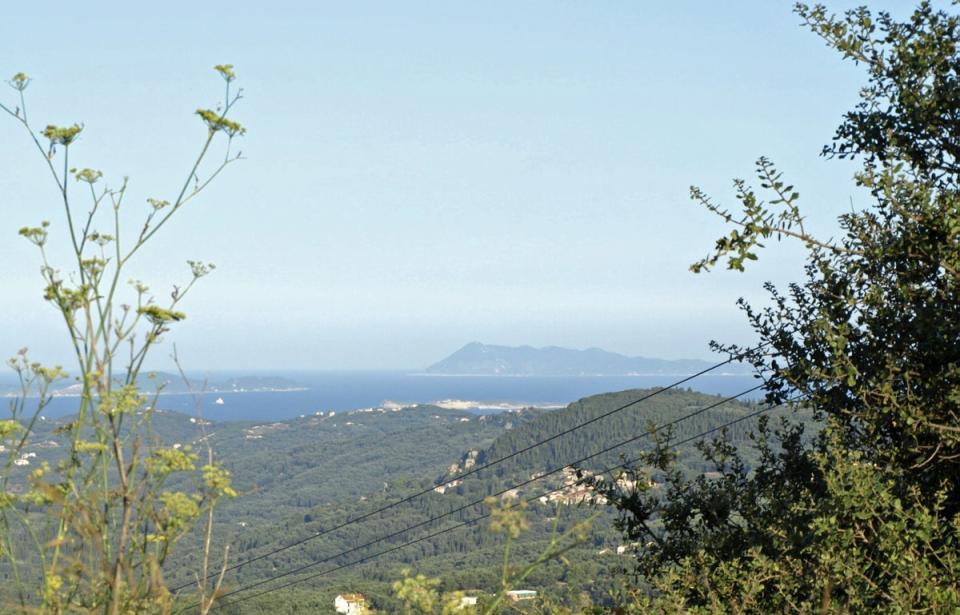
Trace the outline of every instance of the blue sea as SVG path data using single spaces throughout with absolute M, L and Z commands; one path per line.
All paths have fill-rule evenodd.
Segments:
M 389 402 L 409 405 L 444 400 L 464 400 L 477 402 L 478 412 L 489 412 L 492 404 L 528 405 L 563 405 L 591 395 L 622 390 L 668 386 L 684 376 L 580 376 L 576 377 L 442 376 L 415 374 L 399 371 L 313 371 L 309 372 L 275 372 L 243 375 L 261 375 L 282 376 L 298 383 L 304 390 L 270 392 L 208 393 L 201 397 L 201 412 L 204 417 L 216 421 L 234 420 L 249 421 L 285 420 L 320 411 L 340 411 L 379 406 Z M 757 384 L 757 380 L 749 376 L 729 375 L 703 375 L 681 386 L 697 391 L 727 396 L 736 394 Z M 194 399 L 186 394 L 167 394 L 159 397 L 158 408 L 194 414 Z M 78 400 L 75 396 L 54 398 L 43 414 L 50 417 L 60 417 L 76 412 Z M 211 381 L 237 374 L 212 374 Z

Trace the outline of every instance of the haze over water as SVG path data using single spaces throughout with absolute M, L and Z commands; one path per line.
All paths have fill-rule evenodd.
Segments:
M 321 411 L 341 411 L 378 406 L 390 402 L 409 405 L 454 399 L 480 402 L 540 405 L 564 405 L 590 395 L 616 391 L 668 386 L 684 376 L 590 376 L 568 377 L 542 376 L 509 377 L 501 376 L 436 376 L 413 374 L 403 371 L 314 371 L 310 372 L 283 372 L 283 376 L 295 381 L 306 389 L 293 391 L 230 393 L 224 392 L 206 393 L 201 400 L 202 417 L 215 421 L 230 420 L 264 421 L 289 419 Z M 703 375 L 682 386 L 710 394 L 733 395 L 758 383 L 750 376 L 721 376 Z M 191 396 L 184 394 L 161 395 L 158 408 L 193 414 L 195 405 Z M 77 397 L 60 397 L 53 400 L 44 413 L 47 417 L 60 417 L 76 412 Z M 269 375 L 282 375 L 272 371 Z

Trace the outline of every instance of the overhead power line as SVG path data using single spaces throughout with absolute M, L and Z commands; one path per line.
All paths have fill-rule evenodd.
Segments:
M 534 449 L 636 405 L 726 365 L 741 360 L 745 353 L 741 353 L 722 362 L 715 364 L 696 373 L 683 378 L 667 386 L 651 392 L 636 399 L 532 444 L 497 459 L 463 472 L 446 480 L 442 484 L 460 480 L 502 463 Z M 304 537 L 272 550 L 227 567 L 222 573 L 230 572 L 247 565 L 301 545 L 338 530 L 360 522 L 428 494 L 434 490 L 434 485 L 379 508 L 342 522 L 334 526 Z M 185 583 L 170 590 L 175 593 L 192 585 L 194 583 Z M 208 579 L 221 574 L 219 571 L 208 575 Z
M 217 608 L 231 605 L 252 599 L 339 571 L 346 568 L 358 565 L 390 553 L 476 523 L 492 515 L 488 512 L 473 519 L 456 524 L 449 527 L 344 564 L 295 580 L 223 603 L 217 603 Z M 775 404 L 761 409 L 672 444 L 676 447 L 702 438 L 742 422 L 756 417 L 781 405 Z M 310 567 L 350 553 L 374 543 L 364 545 L 297 569 L 223 594 L 221 599 L 291 575 Z M 524 499 L 508 507 L 509 509 L 569 488 L 565 485 Z M 642 461 L 643 457 L 638 457 L 602 470 L 599 474 L 606 474 Z M 584 476 L 573 484 L 580 484 L 589 478 Z M 430 520 L 433 521 L 441 518 L 447 515 L 442 515 Z M 593 457 L 608 451 L 602 451 L 590 457 Z M 574 462 L 564 467 L 581 463 Z M 188 609 L 198 605 L 192 605 L 182 610 Z M 503 495 L 504 491 L 494 495 Z M 716 405 L 730 400 L 729 398 Z
M 648 431 L 622 441 L 579 459 L 565 464 L 492 494 L 496 497 L 556 474 L 569 467 L 581 464 L 600 456 L 674 426 L 761 388 L 764 385 L 757 385 L 732 396 L 723 399 L 658 426 Z M 485 498 L 481 498 L 415 524 L 363 544 L 260 581 L 226 593 L 222 597 L 233 595 L 306 570 L 313 567 L 347 555 L 421 527 L 431 524 L 439 520 L 481 504 Z M 743 419 L 738 419 L 727 424 L 732 425 Z M 724 426 L 703 433 L 708 434 Z

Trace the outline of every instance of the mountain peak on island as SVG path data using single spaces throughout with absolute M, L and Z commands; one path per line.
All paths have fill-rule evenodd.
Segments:
M 556 346 L 537 348 L 525 345 L 516 347 L 484 344 L 476 341 L 467 344 L 446 358 L 432 365 L 425 370 L 427 374 L 446 375 L 556 376 L 619 376 L 642 375 L 688 375 L 710 367 L 711 363 L 700 360 L 670 360 L 641 357 L 631 357 L 594 347 L 583 350 L 570 349 Z M 727 372 L 745 373 L 746 369 L 734 366 Z

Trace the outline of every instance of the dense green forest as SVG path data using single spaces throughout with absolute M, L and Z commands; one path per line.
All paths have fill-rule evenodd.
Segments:
M 444 591 L 471 590 L 490 595 L 498 589 L 504 538 L 488 531 L 486 519 L 353 566 L 353 562 L 481 516 L 487 507 L 469 504 L 501 491 L 512 491 L 518 499 L 533 499 L 527 513 L 532 525 L 513 550 L 516 561 L 533 560 L 552 535 L 596 513 L 589 539 L 567 555 L 568 565 L 555 561 L 537 569 L 526 584 L 560 600 L 586 593 L 592 601 L 604 602 L 606 588 L 597 582 L 626 566 L 615 550 L 623 543 L 613 525 L 616 513 L 605 506 L 581 501 L 570 487 L 570 500 L 540 502 L 538 495 L 576 481 L 572 471 L 558 472 L 513 491 L 514 486 L 542 473 L 550 472 L 696 410 L 720 402 L 723 398 L 686 391 L 668 391 L 451 484 L 441 493 L 431 490 L 467 469 L 480 468 L 651 393 L 642 389 L 589 397 L 559 410 L 528 409 L 483 416 L 430 406 L 390 410 L 379 408 L 270 423 L 208 422 L 203 426 L 225 467 L 237 477 L 234 483 L 240 494 L 217 509 L 215 543 L 231 545 L 230 562 L 236 564 L 316 534 L 424 490 L 430 493 L 377 515 L 231 571 L 223 587 L 227 592 L 315 562 L 323 562 L 282 580 L 288 582 L 347 564 L 344 568 L 278 592 L 230 605 L 231 597 L 224 598 L 222 612 L 255 614 L 266 607 L 294 614 L 304 604 L 320 604 L 319 612 L 332 612 L 333 598 L 339 593 L 362 591 L 373 607 L 393 612 L 397 605 L 389 588 L 405 568 L 442 578 Z M 150 437 L 177 445 L 199 448 L 201 432 L 195 417 L 157 410 L 150 425 Z M 675 426 L 673 439 L 688 438 L 757 410 L 757 403 L 729 402 Z M 190 603 L 190 585 L 198 568 L 199 532 L 185 536 L 183 554 L 169 563 L 164 573 L 171 587 L 183 586 L 184 603 Z M 57 461 L 65 447 L 54 445 L 61 421 L 45 421 L 38 430 L 32 464 Z M 646 438 L 589 460 L 582 468 L 597 471 L 622 463 L 651 446 Z M 687 472 L 695 476 L 711 469 L 689 443 L 680 453 Z M 729 429 L 730 442 L 746 442 L 753 422 L 746 421 Z M 459 508 L 464 509 L 430 524 L 429 519 Z M 272 587 L 267 583 L 248 593 Z M 411 533 L 400 530 L 419 524 Z M 335 554 L 356 549 L 340 558 Z
M 306 446 L 312 451 L 294 473 L 289 461 L 243 461 L 245 472 L 264 488 L 246 504 L 243 497 L 223 507 L 221 519 L 229 526 L 259 513 L 261 521 L 233 534 L 233 559 L 241 562 L 434 486 L 461 472 L 471 458 L 481 467 L 639 398 L 650 391 L 627 391 L 587 398 L 555 412 L 530 410 L 477 418 L 426 407 L 396 413 L 338 415 L 340 440 L 335 447 Z M 324 562 L 298 576 L 308 576 L 355 561 L 474 518 L 484 513 L 484 506 L 471 506 L 457 513 L 337 558 L 336 553 L 353 549 L 513 487 L 540 473 L 558 470 L 575 461 L 700 408 L 717 403 L 721 398 L 690 392 L 670 391 L 480 472 L 440 493 L 433 492 L 352 526 L 320 536 L 301 546 L 258 561 L 234 571 L 227 584 L 228 591 L 316 561 Z M 483 521 L 400 549 L 366 563 L 305 582 L 299 591 L 314 589 L 327 599 L 346 591 L 362 591 L 376 606 L 391 606 L 389 587 L 404 567 L 442 577 L 444 590 L 469 589 L 496 592 L 499 581 L 497 566 L 503 555 L 503 538 L 488 532 Z M 603 601 L 605 589 L 596 582 L 625 564 L 614 554 L 622 542 L 613 527 L 614 513 L 606 508 L 573 501 L 559 508 L 557 502 L 534 500 L 528 510 L 532 523 L 515 556 L 532 558 L 548 539 L 559 513 L 559 531 L 599 511 L 590 539 L 568 556 L 569 568 L 554 562 L 537 571 L 528 582 L 549 594 L 590 592 L 592 600 Z M 755 411 L 755 404 L 729 403 L 676 426 L 674 439 L 688 438 Z M 642 440 L 590 460 L 583 468 L 598 471 L 632 458 L 649 443 Z M 332 498 L 320 505 L 291 511 L 289 485 L 312 492 L 308 486 Z M 558 487 L 571 476 L 557 473 L 516 490 L 517 498 L 528 499 Z M 686 471 L 693 475 L 711 470 L 691 444 L 681 450 Z M 442 423 L 445 431 L 463 444 L 456 453 L 428 438 L 436 433 L 429 421 Z M 370 433 L 353 433 L 343 421 L 362 422 L 374 433 L 388 434 L 389 440 L 365 443 Z M 236 606 L 237 612 L 253 612 L 278 597 L 275 593 Z M 746 443 L 751 424 L 745 421 L 727 432 L 731 442 Z M 291 451 L 301 447 L 312 431 L 278 429 L 277 434 L 290 432 Z M 327 450 L 355 451 L 349 464 L 345 458 L 321 459 Z M 410 418 L 409 429 L 388 431 L 381 423 Z M 228 467 L 236 461 L 229 445 L 218 449 Z M 275 481 L 264 475 L 277 473 L 283 467 L 285 480 Z M 367 447 L 372 447 L 370 466 L 362 462 Z M 171 569 L 171 583 L 178 585 L 183 577 Z M 387 471 L 381 466 L 384 452 L 391 461 Z M 444 450 L 425 451 L 424 441 Z M 323 422 L 307 419 L 317 430 Z M 286 451 L 277 443 L 273 453 Z

